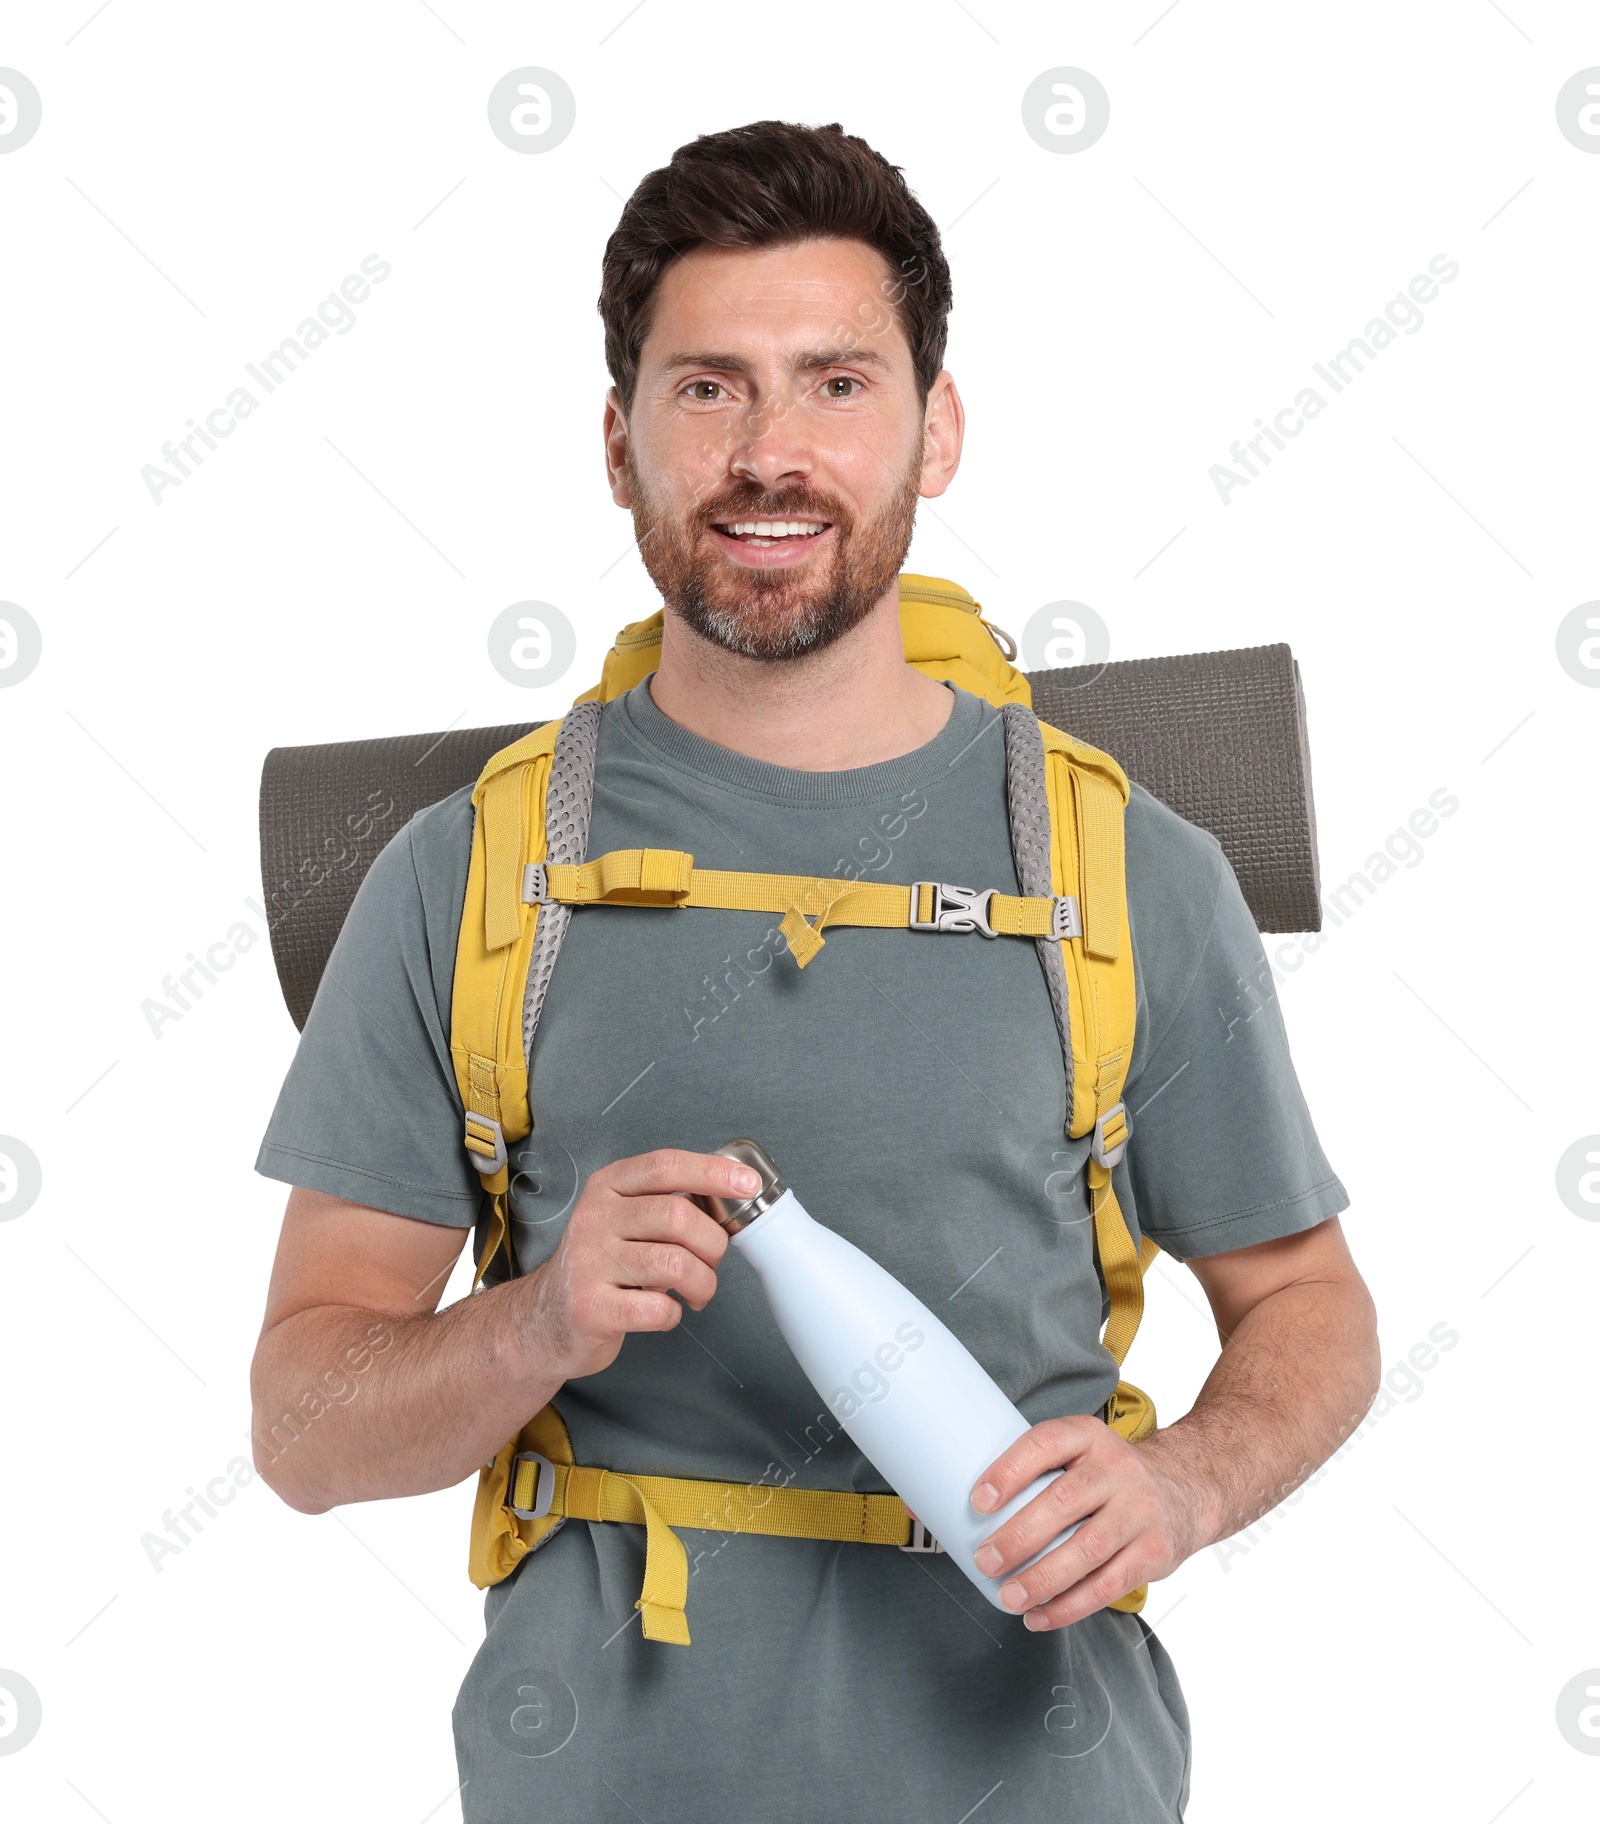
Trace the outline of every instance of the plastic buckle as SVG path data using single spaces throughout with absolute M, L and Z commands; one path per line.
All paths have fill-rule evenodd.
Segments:
M 526 1450 L 517 1453 L 512 1459 L 507 1491 L 507 1505 L 510 1512 L 520 1519 L 539 1519 L 548 1515 L 552 1507 L 555 1490 L 555 1466 L 550 1459 L 535 1451 Z M 534 1505 L 530 1508 L 518 1508 L 512 1504 L 517 1475 L 517 1465 L 524 1460 L 536 1462 L 540 1468 L 535 1489 Z
M 923 1554 L 943 1553 L 945 1548 L 937 1541 L 923 1522 L 912 1515 L 911 1520 L 911 1537 L 909 1542 L 897 1548 L 903 1552 Z
M 1053 939 L 1063 940 L 1082 937 L 1083 929 L 1078 899 L 1072 895 L 1058 895 L 1053 898 L 1052 926 L 1051 935 Z
M 548 898 L 546 863 L 526 863 L 523 871 L 521 897 L 524 903 L 537 904 L 544 903 Z
M 931 881 L 920 881 L 911 884 L 908 925 L 910 929 L 943 932 L 977 932 L 991 938 L 997 936 L 989 922 L 988 907 L 995 890 L 990 889 L 980 892 L 969 887 Z M 919 921 L 917 914 L 921 890 L 926 886 L 933 894 L 932 918 Z
M 1101 1167 L 1108 1169 L 1121 1161 L 1127 1149 L 1132 1129 L 1131 1119 L 1124 1102 L 1120 1102 L 1098 1117 L 1093 1128 L 1090 1151 L 1093 1158 Z M 1105 1139 L 1106 1127 L 1120 1117 L 1122 1125 L 1121 1139 L 1107 1147 Z
M 469 1111 L 465 1118 L 466 1140 L 493 1141 L 495 1150 L 492 1159 L 469 1144 L 465 1147 L 470 1157 L 482 1176 L 492 1176 L 507 1164 L 507 1151 L 502 1125 L 497 1119 Z

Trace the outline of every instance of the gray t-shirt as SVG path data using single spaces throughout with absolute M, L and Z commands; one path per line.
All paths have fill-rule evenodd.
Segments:
M 532 1051 L 535 1133 L 513 1152 L 513 1230 L 522 1271 L 550 1257 L 585 1177 L 611 1160 L 667 1144 L 708 1151 L 739 1134 L 759 1139 L 814 1216 L 850 1238 L 943 1316 L 1030 1420 L 1096 1411 L 1119 1377 L 1097 1338 L 1104 1312 L 1082 1170 L 1089 1142 L 1064 1140 L 1065 1066 L 1033 942 L 835 927 L 802 973 L 767 913 L 596 907 L 573 916 Z M 691 1560 L 688 1649 L 644 1641 L 633 1605 L 643 1583 L 643 1529 L 572 1520 L 486 1596 L 487 1633 L 453 1712 L 466 1818 L 568 1821 L 758 1812 L 773 1820 L 893 1814 L 958 1817 L 1002 1781 L 1006 1818 L 1144 1822 L 1180 1814 L 1188 1782 L 1188 1715 L 1168 1657 L 1143 1618 L 1107 1612 L 1039 1635 L 990 1607 L 946 1558 L 879 1547 L 681 1529 Z M 1217 843 L 1135 786 L 1126 817 L 1128 890 L 1138 985 L 1138 1027 L 1126 1092 L 1135 1134 L 1115 1180 L 1124 1213 L 1176 1257 L 1212 1254 L 1305 1230 L 1347 1206 L 1304 1107 L 1254 921 Z M 452 978 L 474 814 L 466 788 L 415 816 L 374 860 L 338 939 L 255 1165 L 263 1174 L 412 1217 L 466 1227 L 481 1203 L 447 1044 Z M 657 710 L 645 681 L 603 711 L 589 852 L 648 846 L 689 850 L 701 866 L 1019 889 L 1009 844 L 1001 718 L 962 690 L 942 733 L 912 754 L 848 772 L 800 772 L 748 759 L 689 733 Z M 634 1333 L 606 1371 L 566 1383 L 556 1397 L 579 1462 L 623 1470 L 883 1492 L 887 1486 L 832 1418 L 777 1333 L 754 1276 L 730 1250 L 713 1301 L 668 1333 Z

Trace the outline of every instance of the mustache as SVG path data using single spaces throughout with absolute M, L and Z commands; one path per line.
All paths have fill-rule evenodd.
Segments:
M 825 520 L 835 525 L 848 526 L 851 517 L 838 501 L 790 489 L 774 491 L 746 490 L 722 495 L 715 501 L 698 509 L 695 517 L 706 526 L 731 520 L 760 518 L 781 519 L 804 517 Z

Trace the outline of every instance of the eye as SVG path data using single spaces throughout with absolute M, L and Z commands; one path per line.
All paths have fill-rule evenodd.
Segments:
M 684 394 L 697 402 L 715 402 L 716 396 L 724 390 L 719 382 L 707 378 L 689 382 L 682 390 Z
M 854 396 L 854 390 L 848 391 L 833 390 L 839 388 L 862 389 L 864 384 L 854 376 L 836 375 L 829 378 L 823 382 L 824 396 L 833 399 L 845 399 Z

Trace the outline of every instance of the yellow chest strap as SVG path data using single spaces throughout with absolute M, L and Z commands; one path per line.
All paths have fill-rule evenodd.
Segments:
M 1069 938 L 1082 934 L 1077 896 L 1029 897 L 929 881 L 901 885 L 834 878 L 697 868 L 690 853 L 662 849 L 614 850 L 583 864 L 530 863 L 524 868 L 522 899 L 528 904 L 613 905 L 710 908 L 783 914 L 780 927 L 798 966 L 804 968 L 823 946 L 822 931 L 828 924 L 1003 936 Z

